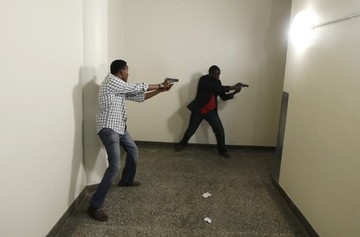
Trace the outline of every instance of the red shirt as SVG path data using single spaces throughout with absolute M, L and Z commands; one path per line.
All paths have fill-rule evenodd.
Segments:
M 205 115 L 203 114 L 207 114 L 210 111 L 216 108 L 216 103 L 214 94 L 212 94 L 209 102 L 205 105 L 204 105 L 200 111 L 200 114 Z

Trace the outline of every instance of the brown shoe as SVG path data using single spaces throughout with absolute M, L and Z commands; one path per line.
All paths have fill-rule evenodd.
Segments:
M 120 181 L 118 185 L 120 187 L 126 187 L 135 186 L 139 186 L 140 184 L 140 182 L 139 181 L 127 182 L 129 183 L 122 182 Z
M 108 216 L 105 212 L 105 211 L 101 209 L 97 209 L 91 206 L 89 206 L 87 211 L 88 215 L 89 215 L 94 219 L 98 221 L 107 221 L 109 217 Z

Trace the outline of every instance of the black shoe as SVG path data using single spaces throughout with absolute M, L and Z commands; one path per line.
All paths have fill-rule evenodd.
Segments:
M 227 152 L 221 152 L 220 155 L 221 156 L 225 158 L 231 158 L 231 154 Z
M 118 186 L 121 187 L 126 187 L 135 186 L 139 186 L 140 184 L 140 182 L 138 181 L 134 181 L 132 182 L 127 182 L 129 183 L 123 182 L 119 182 Z
M 179 143 L 175 145 L 175 151 L 178 152 L 184 149 L 186 145 Z
M 91 206 L 89 206 L 87 212 L 92 218 L 98 221 L 107 221 L 109 217 L 108 216 L 105 212 L 105 211 L 101 209 L 97 209 Z

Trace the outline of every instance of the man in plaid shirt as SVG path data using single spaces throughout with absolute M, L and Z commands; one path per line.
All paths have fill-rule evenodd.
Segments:
M 107 152 L 109 165 L 105 172 L 103 177 L 91 199 L 88 210 L 88 214 L 97 221 L 104 221 L 108 220 L 108 216 L 102 208 L 107 193 L 110 188 L 115 177 L 120 167 L 120 144 L 127 153 L 125 164 L 119 184 L 120 187 L 129 186 L 137 186 L 141 183 L 134 180 L 138 157 L 138 148 L 128 132 L 126 128 L 126 122 L 127 118 L 125 106 L 125 100 L 129 100 L 138 102 L 142 102 L 164 91 L 168 91 L 172 87 L 173 83 L 167 80 L 160 84 L 132 83 L 128 83 L 128 68 L 127 63 L 123 60 L 114 60 L 110 67 L 110 73 L 101 84 L 98 96 L 99 98 L 99 110 L 96 119 L 96 126 L 97 132 Z

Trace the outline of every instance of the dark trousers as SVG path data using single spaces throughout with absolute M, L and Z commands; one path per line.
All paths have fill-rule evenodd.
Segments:
M 185 145 L 187 144 L 189 140 L 193 135 L 196 131 L 200 124 L 204 119 L 208 122 L 212 129 L 216 137 L 217 142 L 217 146 L 219 153 L 223 153 L 227 152 L 225 145 L 225 135 L 223 126 L 218 114 L 217 110 L 213 110 L 208 113 L 204 115 L 197 113 L 192 112 L 189 123 L 189 125 L 185 133 L 183 138 L 180 142 L 180 144 Z

